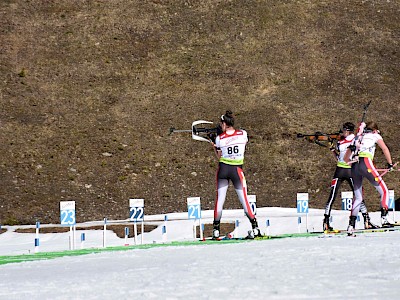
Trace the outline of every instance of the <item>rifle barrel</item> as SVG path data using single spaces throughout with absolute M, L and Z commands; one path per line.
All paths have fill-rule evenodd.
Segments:
M 175 128 L 171 127 L 169 133 L 170 134 L 178 132 L 178 133 L 181 132 L 192 132 L 192 130 L 176 130 Z
M 339 136 L 339 135 L 338 131 L 337 133 L 333 133 L 327 134 L 320 132 L 316 132 L 318 133 L 310 134 L 305 134 L 297 133 L 297 138 L 310 137 L 314 137 L 327 136 L 334 137 Z

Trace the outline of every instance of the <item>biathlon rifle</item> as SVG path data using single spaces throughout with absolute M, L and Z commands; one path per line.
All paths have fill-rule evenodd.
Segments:
M 178 130 L 173 127 L 170 128 L 169 135 L 173 133 L 187 132 L 191 132 L 192 136 L 192 139 L 200 141 L 211 142 L 215 142 L 215 138 L 220 134 L 222 133 L 222 129 L 220 125 L 216 127 L 212 127 L 213 122 L 202 120 L 197 120 L 192 123 L 192 129 L 184 130 Z
M 320 146 L 324 147 L 328 147 L 329 146 L 325 143 L 331 143 L 336 140 L 340 140 L 341 139 L 340 132 L 337 132 L 328 134 L 318 131 L 313 134 L 305 134 L 297 133 L 297 138 L 304 138 L 310 142 L 313 142 Z
M 363 136 L 365 132 L 364 130 L 366 124 L 364 123 L 366 114 L 369 107 L 372 101 L 371 99 L 367 104 L 364 105 L 363 109 L 363 113 L 360 125 L 359 126 L 357 133 L 351 145 L 349 148 L 352 152 L 351 157 L 350 155 L 350 160 L 349 164 L 358 161 L 358 154 L 362 139 Z

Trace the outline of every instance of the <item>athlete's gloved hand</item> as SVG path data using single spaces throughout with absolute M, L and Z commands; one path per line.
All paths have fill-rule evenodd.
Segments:
M 210 133 L 207 135 L 210 140 L 214 143 L 215 143 L 215 140 L 217 136 L 216 133 Z
M 367 123 L 363 122 L 359 125 L 358 134 L 364 133 L 363 132 L 366 126 L 366 124 Z
M 329 143 L 329 147 L 330 151 L 335 151 L 335 146 L 333 141 L 330 141 Z
M 389 172 L 394 170 L 394 167 L 392 166 L 394 166 L 392 162 L 392 164 L 388 163 L 387 166 L 387 168 Z

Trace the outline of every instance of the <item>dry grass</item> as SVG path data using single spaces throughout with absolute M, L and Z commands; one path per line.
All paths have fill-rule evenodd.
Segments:
M 9 0 L 1 2 L 0 91 L 0 224 L 33 224 L 37 219 L 44 223 L 59 222 L 59 200 L 76 200 L 78 221 L 127 218 L 128 198 L 145 198 L 146 214 L 159 214 L 186 210 L 186 196 L 202 196 L 202 209 L 212 209 L 215 194 L 214 179 L 216 163 L 209 145 L 191 140 L 189 135 L 167 135 L 171 126 L 186 129 L 196 119 L 216 120 L 228 107 L 236 113 L 239 125 L 247 130 L 252 137 L 248 149 L 245 168 L 250 193 L 257 195 L 258 206 L 295 206 L 295 193 L 309 191 L 312 207 L 322 208 L 327 198 L 334 165 L 327 150 L 295 138 L 296 132 L 335 131 L 345 121 L 359 122 L 364 102 L 373 100 L 367 119 L 377 121 L 395 160 L 399 158 L 399 129 L 400 35 L 400 4 L 395 1 L 183 1 L 66 1 L 62 2 Z M 378 209 L 378 194 L 366 185 L 367 205 L 373 210 Z M 389 188 L 397 189 L 400 179 L 397 173 L 384 175 Z M 225 208 L 239 208 L 240 204 L 231 190 Z M 384 166 L 384 156 L 377 150 L 377 166 Z

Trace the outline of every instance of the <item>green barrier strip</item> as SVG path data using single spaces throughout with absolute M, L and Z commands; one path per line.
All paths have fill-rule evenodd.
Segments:
M 0 256 L 0 265 L 12 263 L 24 262 L 31 261 L 52 259 L 61 257 L 74 256 L 78 256 L 83 255 L 100 253 L 114 251 L 124 251 L 138 249 L 147 249 L 160 247 L 179 246 L 204 245 L 202 244 L 222 244 L 244 242 L 250 240 L 223 240 L 218 242 L 210 240 L 207 240 L 202 242 L 196 241 L 189 241 L 175 242 L 155 244 L 149 244 L 130 246 L 121 246 L 102 248 L 91 248 L 75 250 L 68 250 L 56 252 L 40 252 L 32 254 L 28 254 L 5 256 Z
M 243 239 L 230 239 L 215 241 L 216 240 L 192 241 L 177 241 L 166 243 L 125 246 L 119 246 L 103 248 L 91 248 L 75 250 L 68 250 L 56 252 L 42 252 L 31 254 L 4 256 L 0 256 L 0 265 L 15 263 L 32 261 L 53 259 L 61 257 L 76 256 L 106 252 L 115 251 L 124 251 L 138 249 L 147 249 L 160 247 L 179 246 L 205 245 L 214 244 L 227 244 L 248 242 L 281 238 L 302 237 L 316 236 L 310 233 L 294 233 L 292 234 L 286 234 L 257 238 L 255 240 Z

